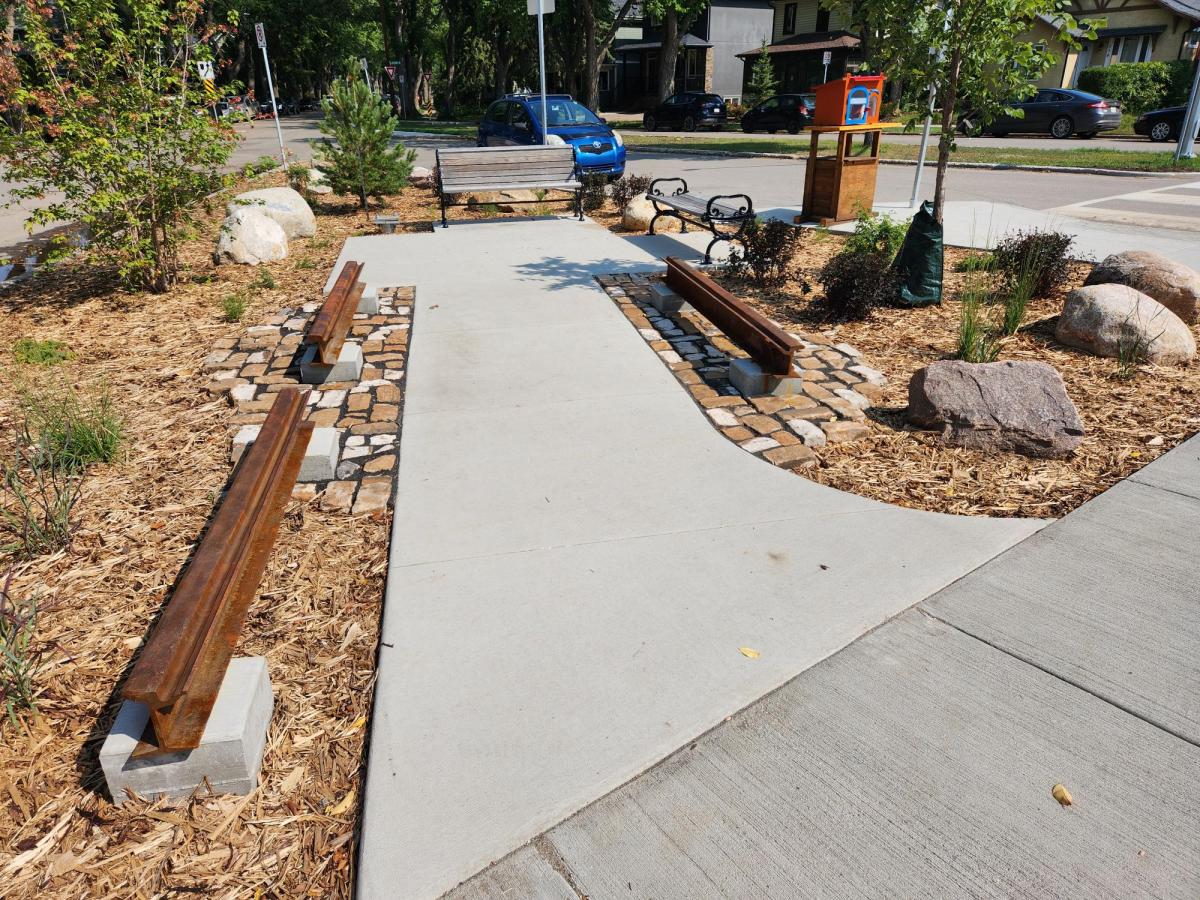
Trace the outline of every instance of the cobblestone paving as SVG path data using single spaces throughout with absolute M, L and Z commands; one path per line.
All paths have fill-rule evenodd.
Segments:
M 293 496 L 306 500 L 318 500 L 323 508 L 355 515 L 384 515 L 391 500 L 397 467 L 405 366 L 415 289 L 411 287 L 380 287 L 378 315 L 355 314 L 349 340 L 361 342 L 364 364 L 360 381 L 311 385 L 307 419 L 319 427 L 333 427 L 339 430 L 339 459 L 335 480 L 297 484 Z M 285 308 L 265 323 L 247 328 L 241 337 L 220 340 L 203 365 L 210 374 L 209 393 L 227 396 L 236 413 L 231 417 L 231 440 L 241 428 L 264 422 L 277 391 L 288 385 L 300 385 L 299 361 L 304 333 L 321 304 L 313 301 L 298 308 Z
M 742 448 L 778 466 L 793 469 L 819 464 L 818 449 L 830 443 L 855 441 L 869 434 L 872 427 L 865 412 L 881 394 L 886 377 L 863 363 L 859 351 L 846 343 L 833 344 L 811 333 L 793 333 L 804 344 L 794 358 L 805 382 L 801 393 L 786 397 L 743 397 L 727 379 L 730 359 L 747 356 L 704 317 L 689 311 L 664 317 L 650 302 L 653 282 L 662 280 L 662 274 L 621 274 L 599 276 L 597 280 L 707 415 L 716 428 Z

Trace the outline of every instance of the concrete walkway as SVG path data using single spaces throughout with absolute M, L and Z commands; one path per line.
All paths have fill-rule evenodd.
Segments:
M 1195 897 L 1200 895 L 1200 583 L 1200 437 L 1195 437 L 1137 474 L 805 673 L 453 892 L 453 899 L 508 897 L 552 898 L 841 897 Z M 1073 793 L 1074 805 L 1062 809 L 1050 794 L 1057 782 Z
M 813 483 L 751 457 L 721 436 L 593 280 L 595 273 L 656 269 L 667 252 L 697 257 L 695 246 L 671 237 L 624 239 L 588 222 L 542 220 L 460 223 L 434 235 L 351 238 L 341 255 L 364 261 L 369 283 L 417 285 L 402 437 L 400 472 L 367 782 L 359 884 L 362 897 L 435 897 L 510 853 L 890 618 L 968 573 L 1041 527 L 1037 522 L 949 517 L 886 506 Z

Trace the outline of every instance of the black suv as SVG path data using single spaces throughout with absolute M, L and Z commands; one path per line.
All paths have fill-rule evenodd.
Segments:
M 743 132 L 762 131 L 773 133 L 780 130 L 785 130 L 792 134 L 798 134 L 804 126 L 811 123 L 815 106 L 815 94 L 783 94 L 774 96 L 754 106 L 745 113 L 740 121 Z
M 698 127 L 709 127 L 719 131 L 726 123 L 726 112 L 724 99 L 719 95 L 700 92 L 685 92 L 670 96 L 657 106 L 645 112 L 643 118 L 643 130 L 652 131 L 662 128 L 674 128 L 686 131 L 694 131 Z

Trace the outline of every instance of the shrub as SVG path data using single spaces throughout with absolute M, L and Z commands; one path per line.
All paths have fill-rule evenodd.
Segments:
M 634 198 L 647 192 L 653 179 L 648 176 L 641 176 L 627 172 L 611 184 L 611 192 L 612 200 L 618 211 L 623 211 Z
M 743 233 L 743 247 L 733 246 L 726 263 L 726 270 L 729 274 L 740 277 L 748 275 L 760 286 L 779 283 L 785 278 L 787 269 L 799 248 L 801 235 L 801 230 L 781 220 L 773 219 L 765 222 L 751 221 Z
M 1163 63 L 1168 67 L 1169 79 L 1167 90 L 1163 102 L 1164 106 L 1174 106 L 1185 105 L 1189 98 L 1192 81 L 1193 67 L 1191 60 L 1185 59 L 1178 59 Z
M 349 78 L 335 82 L 330 98 L 322 102 L 324 117 L 320 125 L 321 132 L 333 139 L 320 146 L 317 153 L 319 165 L 332 189 L 339 193 L 356 195 L 363 210 L 368 209 L 368 197 L 380 199 L 385 195 L 400 193 L 407 184 L 416 154 L 402 145 L 392 146 L 392 135 L 399 125 L 386 102 L 359 79 Z
M 582 199 L 582 206 L 584 210 L 589 212 L 601 209 L 604 205 L 607 199 L 605 190 L 607 179 L 605 175 L 588 175 L 583 178 Z
M 247 178 L 252 178 L 260 174 L 270 171 L 279 166 L 279 162 L 272 156 L 266 155 L 262 155 L 256 159 L 245 164 L 242 169 L 243 176 Z
M 263 267 L 260 271 L 258 276 L 255 281 L 255 286 L 262 289 L 272 289 L 276 288 L 277 284 L 271 272 Z
M 43 656 L 33 645 L 38 621 L 39 609 L 36 596 L 19 601 L 12 598 L 11 591 L 12 572 L 10 572 L 0 590 L 0 703 L 12 724 L 17 725 L 16 714 L 18 710 L 36 708 L 34 681 Z
M 973 363 L 983 363 L 995 361 L 999 352 L 999 341 L 982 308 L 986 295 L 978 291 L 968 290 L 963 294 L 956 358 Z
M 1140 62 L 1136 63 L 1121 63 L 1100 67 L 1091 67 L 1081 72 L 1078 82 L 1079 89 L 1121 102 L 1123 111 L 1136 115 L 1150 109 L 1165 105 L 1168 95 L 1174 87 L 1174 71 L 1165 62 Z
M 991 253 L 972 251 L 962 258 L 956 266 L 956 271 L 966 273 L 990 271 L 994 266 L 994 259 Z
M 222 298 L 222 316 L 226 322 L 233 323 L 240 321 L 246 310 L 247 304 L 245 297 L 240 294 L 231 294 Z
M 51 340 L 39 341 L 28 338 L 23 338 L 14 342 L 12 351 L 15 359 L 18 363 L 29 365 L 55 365 L 75 357 L 64 343 Z
M 882 254 L 887 256 L 889 262 L 895 257 L 904 242 L 909 226 L 907 222 L 896 222 L 886 215 L 878 215 L 868 210 L 860 210 L 856 222 L 855 230 L 848 238 L 845 245 L 846 251 L 857 254 Z
M 1068 252 L 1074 241 L 1073 236 L 1058 232 L 1032 229 L 1017 232 L 1005 237 L 992 252 L 996 270 L 1002 273 L 1010 288 L 1019 283 L 1025 283 L 1031 297 L 1046 297 L 1068 277 Z
M 61 463 L 73 469 L 81 469 L 94 462 L 110 463 L 114 460 L 124 434 L 124 426 L 105 387 L 80 393 L 64 382 L 56 380 L 41 385 L 22 387 L 20 394 L 20 404 L 24 417 L 26 443 L 37 446 L 41 455 L 39 463 L 56 464 Z
M 857 320 L 865 318 L 877 307 L 894 303 L 902 282 L 900 275 L 892 268 L 890 256 L 877 252 L 865 253 L 843 250 L 826 263 L 818 275 L 824 286 L 824 299 L 830 310 L 836 317 Z

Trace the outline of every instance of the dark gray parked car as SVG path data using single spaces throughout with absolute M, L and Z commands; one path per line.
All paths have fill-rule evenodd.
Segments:
M 1090 138 L 1101 132 L 1115 130 L 1121 125 L 1121 110 L 1118 102 L 1075 89 L 1042 88 L 1029 100 L 1013 103 L 1013 107 L 1024 111 L 1024 117 L 1002 116 L 982 127 L 985 132 L 998 136 L 1014 133 L 1047 133 L 1056 138 L 1065 139 L 1074 134 L 1084 138 Z

